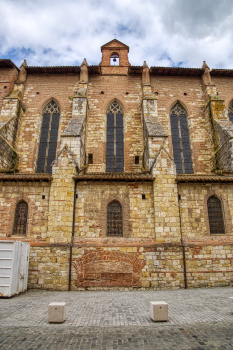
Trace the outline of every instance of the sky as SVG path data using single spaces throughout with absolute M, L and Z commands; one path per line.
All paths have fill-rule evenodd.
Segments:
M 10 58 L 19 68 L 25 58 L 29 66 L 43 66 L 80 65 L 85 57 L 89 65 L 98 65 L 101 60 L 101 54 L 100 47 L 115 38 L 129 46 L 129 62 L 133 65 L 141 66 L 145 60 L 149 66 L 193 67 L 200 68 L 205 60 L 210 68 L 226 68 L 233 69 L 233 0 L 227 0 L 81 0 L 0 0 L 0 58 Z

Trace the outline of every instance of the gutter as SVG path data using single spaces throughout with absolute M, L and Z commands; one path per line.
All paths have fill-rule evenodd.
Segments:
M 183 263 L 184 267 L 183 271 L 184 277 L 184 281 L 185 289 L 187 289 L 188 288 L 187 283 L 187 278 L 186 267 L 186 263 L 185 248 L 182 235 L 182 229 L 181 220 L 180 203 L 180 198 L 178 184 L 177 182 L 177 187 L 178 201 L 179 215 L 180 227 L 181 241 L 183 253 Z
M 72 259 L 72 255 L 73 245 L 74 237 L 75 221 L 75 217 L 76 199 L 76 181 L 75 179 L 74 186 L 74 190 L 73 213 L 72 231 L 72 234 L 70 246 L 69 266 L 69 276 L 68 287 L 68 291 L 71 291 L 71 275 Z

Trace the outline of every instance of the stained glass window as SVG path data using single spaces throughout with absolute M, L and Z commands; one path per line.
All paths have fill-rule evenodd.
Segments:
M 38 155 L 37 166 L 37 173 L 52 173 L 52 169 L 51 164 L 55 159 L 56 155 L 57 142 L 58 134 L 59 123 L 60 113 L 60 109 L 54 101 L 52 101 L 43 109 L 43 118 L 41 132 L 40 142 Z
M 107 114 L 107 131 L 106 154 L 106 172 L 124 172 L 124 150 L 123 127 L 123 112 L 121 108 L 117 102 L 113 102 L 108 109 Z
M 174 160 L 176 165 L 176 170 L 179 175 L 184 173 L 188 174 L 192 174 L 193 172 L 191 155 L 189 139 L 189 135 L 187 121 L 187 114 L 184 108 L 178 103 L 172 108 L 170 116 L 171 128 L 172 137 L 173 149 Z
M 20 235 L 25 235 L 26 233 L 27 220 L 28 210 L 28 206 L 26 202 L 25 201 L 21 201 L 17 204 L 16 208 L 14 221 L 13 234 Z
M 107 214 L 107 235 L 110 236 L 123 236 L 122 225 L 122 210 L 121 206 L 118 202 L 114 201 L 108 205 Z
M 229 106 L 228 114 L 229 116 L 230 121 L 233 122 L 233 100 L 232 100 Z
M 209 220 L 210 232 L 212 234 L 223 234 L 225 233 L 223 217 L 221 201 L 215 196 L 211 196 L 208 200 L 207 203 Z

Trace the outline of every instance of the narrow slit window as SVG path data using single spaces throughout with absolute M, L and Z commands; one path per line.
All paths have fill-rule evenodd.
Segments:
M 172 108 L 170 116 L 171 128 L 174 160 L 176 165 L 176 170 L 178 174 L 192 174 L 193 172 L 192 162 L 191 155 L 189 138 L 189 134 L 187 122 L 187 114 L 184 108 L 178 103 Z
M 112 237 L 119 236 L 123 236 L 122 224 L 122 210 L 121 206 L 117 201 L 113 201 L 108 205 L 107 212 L 107 236 L 114 236 Z
M 26 202 L 24 201 L 20 201 L 17 205 L 16 207 L 15 214 L 13 231 L 13 235 L 26 235 L 27 220 L 28 212 L 28 206 Z
M 60 114 L 60 109 L 54 101 L 49 102 L 43 111 L 43 118 L 41 132 L 40 142 L 38 155 L 37 166 L 37 173 L 52 173 L 52 169 L 51 164 L 55 159 L 56 155 L 57 141 L 58 137 L 58 133 Z
M 233 100 L 232 100 L 229 106 L 228 112 L 229 118 L 230 121 L 233 122 Z
M 117 102 L 113 102 L 108 109 L 107 114 L 107 131 L 106 154 L 106 172 L 124 172 L 124 146 L 123 123 L 123 112 L 121 108 Z
M 209 220 L 210 234 L 224 234 L 225 232 L 223 217 L 222 207 L 221 202 L 216 196 L 212 196 L 208 199 L 207 203 Z
M 93 154 L 91 153 L 92 154 L 88 154 L 88 164 L 93 164 Z
M 135 164 L 139 164 L 139 156 L 135 156 Z

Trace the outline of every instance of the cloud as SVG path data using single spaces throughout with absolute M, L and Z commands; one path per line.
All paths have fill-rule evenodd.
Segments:
M 115 34 L 119 40 L 130 46 L 129 59 L 132 65 L 141 65 L 145 59 L 150 66 L 172 66 L 200 67 L 205 59 L 210 67 L 233 68 L 233 51 L 232 44 L 233 30 L 232 26 L 233 6 L 232 1 L 202 0 L 195 1 L 179 0 L 110 0 L 85 0 L 0 0 L 0 58 L 10 58 L 19 66 L 25 57 L 29 65 L 79 65 L 85 56 L 89 64 L 98 64 L 101 60 L 100 46 L 113 39 Z

